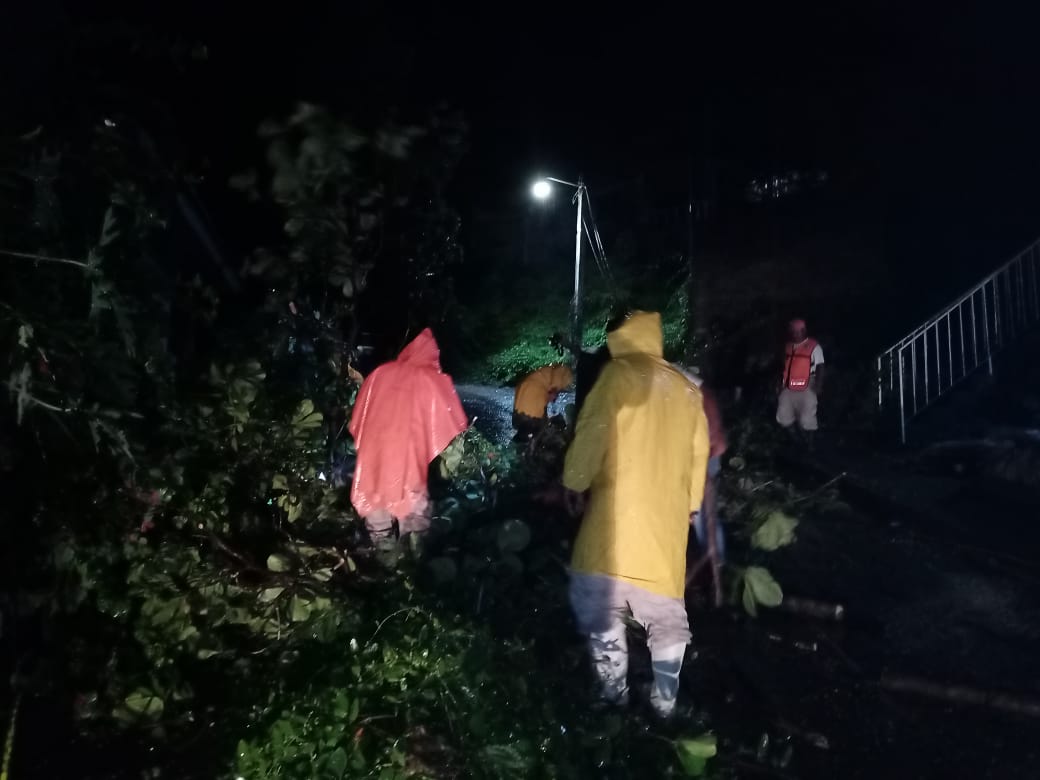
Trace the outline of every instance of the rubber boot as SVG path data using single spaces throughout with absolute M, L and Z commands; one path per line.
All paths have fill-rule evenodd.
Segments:
M 681 643 L 665 648 L 653 648 L 651 651 L 654 682 L 650 698 L 651 709 L 660 720 L 668 720 L 674 715 L 675 711 L 680 682 L 679 678 L 687 643 Z

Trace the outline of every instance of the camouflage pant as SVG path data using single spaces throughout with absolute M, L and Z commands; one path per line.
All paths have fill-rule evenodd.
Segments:
M 587 637 L 592 666 L 601 687 L 601 696 L 607 702 L 625 704 L 628 699 L 628 651 L 625 617 L 629 616 L 645 627 L 655 680 L 649 701 L 658 715 L 666 718 L 674 712 L 679 686 L 679 675 L 690 634 L 685 604 L 682 598 L 672 598 L 651 592 L 611 576 L 572 572 L 569 597 L 579 631 Z

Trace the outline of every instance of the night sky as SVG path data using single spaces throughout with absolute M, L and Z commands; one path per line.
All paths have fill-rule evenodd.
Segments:
M 149 115 L 148 100 L 164 106 L 145 121 L 165 123 L 221 177 L 257 159 L 256 124 L 302 100 L 328 104 L 360 117 L 395 106 L 403 116 L 417 116 L 441 100 L 463 111 L 471 126 L 468 152 L 451 195 L 467 227 L 482 214 L 527 210 L 527 186 L 539 171 L 571 178 L 582 172 L 614 224 L 623 220 L 629 194 L 637 188 L 658 202 L 683 205 L 692 171 L 711 158 L 733 193 L 749 178 L 796 168 L 828 170 L 835 187 L 877 217 L 885 250 L 893 260 L 932 272 L 948 265 L 984 269 L 1040 231 L 1038 114 L 1040 50 L 1035 44 L 1035 19 L 980 4 L 934 11 L 891 5 L 822 3 L 795 9 L 788 3 L 705 10 L 570 9 L 532 4 L 461 5 L 316 2 L 254 4 L 234 10 L 222 3 L 77 3 L 48 0 L 10 7 L 0 34 L 4 133 L 25 132 L 72 95 L 89 95 L 89 109 Z M 206 51 L 175 79 L 121 66 L 122 49 L 72 54 L 86 25 L 127 28 Z M 107 105 L 98 73 L 133 86 Z

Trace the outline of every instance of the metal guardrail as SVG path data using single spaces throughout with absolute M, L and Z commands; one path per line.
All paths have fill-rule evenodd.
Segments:
M 878 392 L 878 408 L 898 406 L 901 441 L 907 443 L 907 423 L 979 369 L 993 373 L 993 356 L 1008 343 L 1040 320 L 1040 238 L 1031 245 L 983 279 L 963 295 L 877 356 Z

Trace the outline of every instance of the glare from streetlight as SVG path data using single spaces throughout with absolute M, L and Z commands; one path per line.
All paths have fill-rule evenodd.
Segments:
M 540 180 L 533 183 L 531 191 L 534 198 L 541 200 L 545 200 L 550 196 L 552 187 L 549 182 L 545 180 Z

